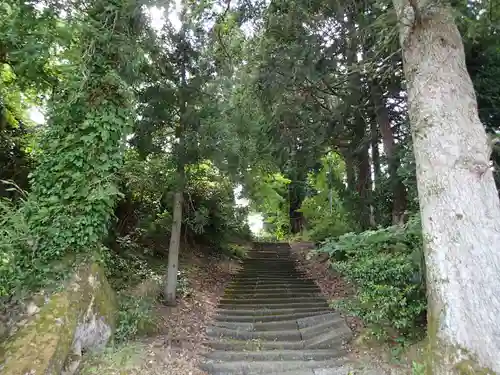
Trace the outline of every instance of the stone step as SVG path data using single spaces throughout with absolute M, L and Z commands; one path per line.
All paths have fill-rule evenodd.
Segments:
M 219 301 L 220 305 L 225 305 L 230 304 L 234 306 L 237 305 L 271 305 L 280 304 L 297 303 L 301 303 L 318 302 L 325 303 L 324 298 L 316 297 L 300 297 L 302 298 L 286 297 L 279 298 L 275 297 L 269 297 L 267 298 L 224 298 Z
M 288 303 L 266 304 L 252 304 L 244 305 L 245 308 L 249 309 L 272 310 L 279 310 L 289 308 L 305 308 L 322 307 L 327 308 L 328 304 L 324 301 L 310 302 L 292 302 Z M 219 308 L 227 310 L 240 309 L 243 305 L 224 304 L 220 304 Z
M 299 328 L 297 324 L 289 326 L 285 325 L 285 328 L 280 327 L 280 325 L 272 325 L 264 326 L 268 330 L 259 330 L 254 324 L 246 324 L 234 325 L 230 327 L 226 327 L 217 325 L 208 327 L 206 331 L 209 337 L 222 337 L 240 340 L 262 340 L 285 341 L 305 341 L 312 340 L 304 345 L 311 345 L 322 344 L 325 340 L 340 338 L 344 339 L 349 335 L 350 331 L 341 317 L 335 320 L 324 320 L 320 323 L 303 328 Z M 317 339 L 322 336 L 326 336 L 321 339 Z M 343 327 L 347 327 L 347 330 Z
M 285 265 L 291 269 L 296 270 L 295 266 L 296 262 L 290 259 L 290 255 L 285 256 L 265 258 L 247 258 L 241 262 L 243 264 L 247 266 L 243 272 L 246 270 L 250 270 L 254 268 L 257 269 L 264 269 L 270 266 L 276 265 L 277 264 L 281 264 Z
M 258 332 L 252 331 L 246 331 L 243 329 L 231 329 L 222 327 L 212 326 L 206 328 L 207 336 L 210 337 L 226 338 L 240 340 L 256 340 L 279 341 L 301 341 L 302 339 L 301 333 L 296 329 L 273 331 L 262 331 Z
M 202 364 L 201 368 L 210 374 L 217 375 L 267 375 L 273 372 L 279 374 L 285 371 L 321 368 L 326 368 L 342 366 L 345 362 L 345 360 L 339 359 L 332 359 L 334 360 L 314 361 L 255 361 L 251 362 L 247 361 L 243 361 L 225 362 L 221 363 L 208 361 Z
M 287 308 L 268 310 L 270 309 L 252 309 L 248 308 L 222 309 L 218 309 L 217 312 L 218 315 L 227 316 L 253 316 L 257 318 L 268 316 L 289 315 L 289 314 L 304 313 L 331 312 L 330 308 L 320 307 L 301 307 L 297 308 Z
M 264 316 L 248 315 L 227 315 L 219 314 L 215 316 L 215 320 L 220 322 L 253 323 L 277 322 L 281 321 L 294 320 L 307 317 L 315 316 L 319 314 L 325 314 L 331 311 L 327 309 L 313 309 L 315 310 L 302 312 L 286 314 L 280 314 Z
M 244 267 L 239 271 L 241 271 L 241 275 L 253 273 L 257 273 L 271 270 L 278 273 L 295 272 L 300 272 L 295 268 L 295 263 L 285 260 L 281 260 L 265 259 L 267 260 L 246 261 L 240 264 Z
M 306 288 L 319 290 L 316 284 L 308 282 L 292 283 L 236 283 L 232 283 L 228 285 L 228 290 L 248 291 L 258 289 L 259 292 L 265 292 L 272 291 L 274 288 L 275 291 L 283 289 L 294 289 Z
M 231 351 L 248 351 L 271 350 L 303 350 L 305 343 L 302 341 L 288 342 L 278 341 L 240 340 L 220 338 L 218 339 L 209 339 L 205 344 L 211 348 L 216 350 Z
M 245 266 L 241 271 L 242 273 L 251 272 L 255 270 L 265 270 L 271 268 L 276 268 L 277 266 L 281 266 L 281 269 L 276 269 L 276 272 L 290 271 L 297 272 L 297 270 L 295 266 L 295 262 L 291 261 L 288 259 L 267 259 L 263 260 L 259 259 L 252 260 L 248 259 L 240 263 Z
M 296 269 L 295 263 L 288 261 L 267 259 L 269 260 L 260 260 L 253 262 L 246 261 L 241 265 L 243 266 L 240 270 L 241 273 L 235 276 L 241 275 L 260 273 L 260 274 L 266 271 L 272 271 L 278 274 L 294 273 L 301 272 Z
M 255 280 L 245 279 L 238 280 L 238 279 L 231 280 L 231 284 L 246 285 L 244 284 L 253 285 L 257 284 L 262 285 L 267 285 L 265 284 L 274 285 L 278 284 L 289 285 L 316 285 L 312 280 L 295 278 L 283 279 L 279 278 L 275 279 L 266 279 L 256 278 Z
M 289 292 L 287 293 L 296 292 L 306 293 L 309 292 L 320 292 L 320 290 L 317 286 L 313 285 L 314 286 L 304 286 L 270 287 L 258 287 L 260 288 L 252 287 L 242 287 L 234 286 L 226 288 L 226 293 L 238 294 L 251 293 L 278 293 Z
M 232 282 L 230 283 L 247 284 L 293 284 L 310 283 L 314 282 L 306 278 L 302 279 L 298 276 L 294 276 L 292 277 L 265 278 L 255 277 L 257 278 L 236 278 L 230 281 Z
M 288 289 L 292 288 L 296 289 L 302 287 L 317 288 L 316 284 L 309 281 L 292 281 L 288 282 L 282 281 L 277 282 L 271 281 L 254 282 L 244 281 L 232 281 L 228 286 L 229 289 L 238 289 L 242 290 L 261 289 L 258 291 L 264 291 L 268 292 L 272 289 Z
M 237 321 L 239 322 L 216 321 L 212 324 L 219 327 L 231 329 L 237 329 L 251 331 L 268 331 L 287 330 L 298 329 L 297 320 L 288 320 L 284 321 L 274 321 L 262 323 L 258 322 L 245 322 Z
M 352 339 L 352 332 L 346 324 L 344 326 L 340 326 L 333 330 L 328 331 L 311 338 L 304 343 L 304 347 L 308 349 L 323 349 L 336 348 L 343 345 L 348 342 Z
M 291 258 L 289 244 L 260 244 L 255 245 L 254 250 L 248 253 L 248 258 L 241 262 L 241 272 L 234 277 L 221 300 L 212 326 L 206 329 L 209 339 L 205 344 L 216 350 L 206 355 L 202 368 L 211 374 L 220 375 L 346 375 L 341 371 L 346 353 L 344 343 L 352 337 L 352 333 L 339 313 L 332 312 L 317 285 L 304 274 L 296 270 L 295 263 Z
M 248 286 L 244 288 L 230 289 L 226 291 L 225 295 L 231 295 L 231 298 L 244 298 L 248 295 L 257 294 L 262 294 L 266 295 L 273 294 L 285 295 L 288 293 L 321 293 L 320 289 L 313 286 L 307 288 L 301 287 L 295 287 L 291 286 L 283 287 L 278 287 L 270 288 L 272 287 L 267 287 L 263 289 L 258 287 L 248 287 Z
M 302 340 L 306 340 L 305 341 L 314 339 L 323 334 L 328 333 L 334 333 L 338 336 L 344 336 L 342 335 L 349 331 L 344 330 L 344 326 L 348 328 L 343 318 L 340 317 L 334 320 L 328 319 L 320 322 L 303 328 L 299 328 L 299 331 L 301 335 Z M 300 327 L 300 320 L 299 322 L 299 327 Z
M 298 361 L 296 360 L 307 361 L 313 360 L 317 361 L 338 358 L 345 355 L 345 351 L 341 349 L 338 350 L 324 349 L 322 350 L 274 350 L 252 351 L 214 351 L 209 353 L 206 358 L 216 361 L 222 362 L 225 361 Z
M 250 281 L 254 282 L 271 281 L 290 281 L 303 280 L 300 278 L 305 276 L 304 275 L 298 274 L 288 274 L 267 276 L 261 275 L 252 275 L 238 276 L 233 278 L 232 281 Z M 308 280 L 305 277 L 304 280 Z
M 267 375 L 347 375 L 351 374 L 364 375 L 385 375 L 385 373 L 381 372 L 374 373 L 366 372 L 363 370 L 355 369 L 351 366 L 349 366 L 345 363 L 335 367 L 325 368 L 306 369 L 298 370 L 294 370 L 275 373 L 277 372 L 270 373 Z
M 320 297 L 322 297 L 318 291 L 298 292 L 287 290 L 282 290 L 278 291 L 268 292 L 244 293 L 240 293 L 234 294 L 235 293 L 224 294 L 223 298 L 238 299 L 245 299 L 250 298 L 248 299 L 272 298 L 290 297 L 297 298 Z
M 214 325 L 221 327 L 232 329 L 237 329 L 251 331 L 270 331 L 307 328 L 322 324 L 328 322 L 337 323 L 338 321 L 343 322 L 341 315 L 330 313 L 310 315 L 308 316 L 301 316 L 286 320 L 271 321 L 263 322 L 251 321 L 253 322 L 231 321 L 215 321 Z
M 290 258 L 290 254 L 270 254 L 266 255 L 260 254 L 259 255 L 255 255 L 248 257 L 243 260 L 243 263 L 253 265 L 257 267 L 264 267 L 270 264 L 278 263 L 289 264 L 295 264 Z
M 229 284 L 226 290 L 233 291 L 249 291 L 257 288 L 262 293 L 266 292 L 278 291 L 283 289 L 300 290 L 306 291 L 314 289 L 315 290 L 320 290 L 316 284 L 312 283 L 294 283 L 268 284 L 252 284 L 244 285 L 232 282 L 234 283 Z
M 268 341 L 255 339 L 253 340 L 245 340 L 233 339 L 225 337 L 219 338 L 210 338 L 205 344 L 215 350 L 236 351 L 249 351 L 272 350 L 302 350 L 306 349 L 311 350 L 319 350 L 323 349 L 338 350 L 344 350 L 344 345 L 349 341 L 352 336 L 352 332 L 347 332 L 331 331 L 309 340 L 305 341 Z

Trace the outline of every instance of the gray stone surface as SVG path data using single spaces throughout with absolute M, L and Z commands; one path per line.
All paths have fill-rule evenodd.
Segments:
M 299 328 L 305 328 L 317 325 L 323 323 L 327 321 L 335 321 L 339 319 L 340 318 L 341 319 L 340 315 L 337 313 L 331 312 L 327 314 L 325 314 L 312 316 L 304 318 L 298 319 L 297 322 Z
M 294 269 L 294 263 L 290 258 L 288 248 L 269 245 L 264 252 L 256 250 L 249 253 L 250 258 L 243 262 L 240 276 L 236 277 L 221 300 L 214 324 L 206 330 L 211 340 L 206 344 L 216 351 L 208 353 L 201 367 L 210 374 L 221 375 L 341 375 L 345 365 L 345 351 L 343 343 L 353 335 L 341 315 L 331 310 L 316 285 Z

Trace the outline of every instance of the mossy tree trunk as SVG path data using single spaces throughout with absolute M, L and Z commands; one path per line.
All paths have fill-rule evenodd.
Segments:
M 497 248 L 500 238 L 500 204 L 489 164 L 490 144 L 478 116 L 476 97 L 472 83 L 466 69 L 463 43 L 453 18 L 452 11 L 446 1 L 393 0 L 398 16 L 405 74 L 407 81 L 409 111 L 417 170 L 417 179 L 424 238 L 428 288 L 429 317 L 429 372 L 439 374 L 500 372 L 500 326 L 497 321 L 500 314 L 500 253 Z

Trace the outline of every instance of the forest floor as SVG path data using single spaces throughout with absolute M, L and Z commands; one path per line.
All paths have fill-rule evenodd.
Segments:
M 226 285 L 237 271 L 239 266 L 237 261 L 228 260 L 207 256 L 200 252 L 194 252 L 181 262 L 181 268 L 186 284 L 183 288 L 184 297 L 179 299 L 176 307 L 168 307 L 158 302 L 154 307 L 156 319 L 156 328 L 153 335 L 110 348 L 103 353 L 87 359 L 81 375 L 168 375 L 172 374 L 185 375 L 207 375 L 197 367 L 200 357 L 206 350 L 203 344 L 206 338 L 205 329 L 215 312 L 219 299 L 222 295 Z
M 205 329 L 214 315 L 218 302 L 231 278 L 239 269 L 238 262 L 205 255 L 195 251 L 180 263 L 187 284 L 183 287 L 185 296 L 180 298 L 176 307 L 167 307 L 159 302 L 154 306 L 157 325 L 153 335 L 135 340 L 118 346 L 108 348 L 104 353 L 88 358 L 83 368 L 82 375 L 174 375 L 207 375 L 198 368 L 199 359 L 207 350 L 203 343 L 206 339 Z M 345 316 L 347 323 L 354 332 L 355 338 L 349 347 L 350 359 L 361 367 L 378 374 L 397 375 L 412 374 L 412 361 L 416 356 L 413 348 L 405 350 L 397 349 L 386 344 L 368 343 L 364 340 L 365 328 L 359 319 L 349 316 Z M 328 259 L 324 256 L 315 254 L 313 243 L 291 243 L 292 253 L 296 260 L 297 267 L 317 283 L 325 296 L 331 301 L 350 296 L 354 292 L 354 288 L 331 270 Z
M 389 375 L 405 375 L 415 373 L 413 366 L 414 361 L 418 363 L 421 358 L 422 343 L 415 343 L 404 346 L 396 342 L 390 343 L 377 341 L 371 338 L 368 330 L 359 318 L 347 315 L 343 315 L 354 334 L 354 338 L 348 348 L 350 359 L 364 367 L 375 370 L 379 373 L 385 373 Z M 354 286 L 350 284 L 332 270 L 329 258 L 326 254 L 319 254 L 314 251 L 314 244 L 309 242 L 291 243 L 292 253 L 296 260 L 297 268 L 303 272 L 317 284 L 326 298 L 331 302 L 352 296 L 355 292 Z

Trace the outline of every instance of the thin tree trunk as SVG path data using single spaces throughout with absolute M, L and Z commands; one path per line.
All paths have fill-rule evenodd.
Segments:
M 358 153 L 357 158 L 358 174 L 357 189 L 359 196 L 359 221 L 362 229 L 365 230 L 371 227 L 372 221 L 371 217 L 372 215 L 371 198 L 372 186 L 371 171 L 371 167 L 369 155 L 369 145 L 367 144 L 362 146 L 362 148 Z
M 371 120 L 371 131 L 372 137 L 371 141 L 372 161 L 374 173 L 374 179 L 373 183 L 374 187 L 378 187 L 381 177 L 380 155 L 379 148 L 379 141 L 380 139 L 377 121 Z
M 393 0 L 399 19 L 401 43 L 408 89 L 408 101 L 417 171 L 417 178 L 423 230 L 428 288 L 429 372 L 433 374 L 451 374 L 500 372 L 500 325 L 498 321 L 500 314 L 500 253 L 497 248 L 500 241 L 500 203 L 491 171 L 488 167 L 491 147 L 478 115 L 476 97 L 472 83 L 466 69 L 463 43 L 453 17 L 452 10 L 444 1 L 434 2 L 418 0 Z
M 179 251 L 182 227 L 182 215 L 183 197 L 185 184 L 186 144 L 186 133 L 188 130 L 188 122 L 186 118 L 187 108 L 186 98 L 187 84 L 187 72 L 186 65 L 187 57 L 185 48 L 182 49 L 183 56 L 180 85 L 179 102 L 179 111 L 180 115 L 179 124 L 176 130 L 176 135 L 179 141 L 177 145 L 177 190 L 174 195 L 174 207 L 172 227 L 169 249 L 167 279 L 165 290 L 166 304 L 171 305 L 176 305 L 176 293 L 178 270 Z M 181 37 L 185 37 L 183 28 Z
M 384 147 L 384 151 L 388 159 L 389 173 L 391 180 L 392 195 L 393 199 L 392 218 L 392 224 L 403 224 L 405 211 L 407 207 L 407 198 L 406 189 L 403 183 L 397 174 L 400 161 L 396 154 L 396 145 L 394 141 L 394 135 L 391 126 L 388 110 L 384 102 L 383 94 L 379 86 L 378 82 L 373 82 L 371 88 L 372 100 L 375 107 L 375 113 L 382 137 Z
M 371 226 L 376 227 L 379 222 L 381 218 L 380 211 L 379 207 L 374 205 L 373 194 L 375 190 L 379 188 L 380 183 L 382 174 L 381 170 L 380 161 L 379 143 L 380 139 L 378 125 L 376 119 L 373 117 L 370 123 L 371 129 L 371 150 L 372 158 L 373 174 L 374 176 L 372 184 L 372 201 Z
M 166 301 L 168 305 L 176 305 L 176 293 L 178 269 L 179 252 L 182 224 L 182 222 L 183 190 L 175 192 L 174 197 L 174 203 L 173 220 L 170 241 L 168 259 L 168 267 L 166 287 L 165 291 Z
M 347 190 L 351 191 L 349 192 L 355 191 L 356 187 L 356 178 L 353 158 L 350 150 L 346 150 L 343 154 L 344 159 L 345 161 L 346 175 Z
M 303 213 L 299 211 L 301 207 L 303 199 L 299 190 L 300 189 L 299 184 L 302 180 L 298 179 L 300 180 L 294 181 L 288 185 L 289 209 L 290 232 L 293 234 L 301 233 L 304 228 L 304 218 Z
M 350 98 L 353 108 L 353 124 L 352 122 L 354 136 L 353 145 L 354 151 L 353 156 L 357 169 L 357 180 L 356 189 L 358 193 L 357 211 L 358 219 L 363 230 L 370 228 L 371 206 L 371 168 L 369 157 L 369 142 L 365 138 L 367 127 L 359 107 L 362 97 L 362 85 L 361 76 L 356 61 L 356 56 L 359 49 L 359 39 L 355 24 L 356 12 L 358 11 L 354 3 L 349 6 L 346 26 L 348 43 L 346 51 L 346 60 L 348 68 L 349 80 Z

